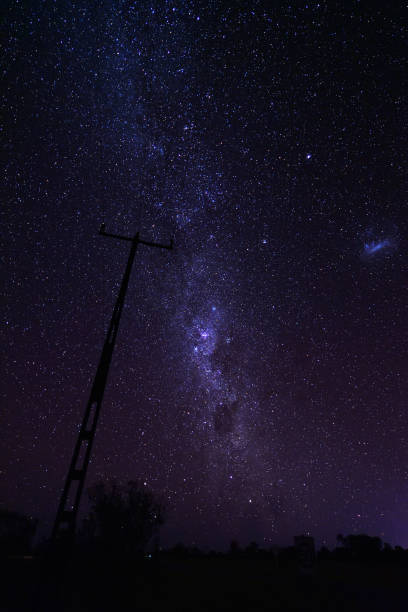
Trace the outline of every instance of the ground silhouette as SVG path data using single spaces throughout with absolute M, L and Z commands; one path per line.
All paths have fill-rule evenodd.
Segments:
M 382 542 L 381 538 L 362 534 L 338 535 L 338 545 L 333 550 L 323 547 L 305 563 L 299 552 L 299 544 L 314 543 L 310 537 L 295 537 L 293 546 L 263 549 L 254 542 L 242 547 L 237 540 L 232 542 L 227 552 L 205 551 L 180 544 L 164 550 L 154 545 L 154 537 L 164 517 L 162 504 L 141 484 L 132 482 L 122 485 L 112 482 L 98 483 L 90 489 L 91 510 L 69 555 L 62 554 L 49 543 L 31 550 L 27 538 L 25 547 L 21 548 L 21 535 L 16 529 L 14 545 L 12 541 L 12 530 L 7 532 L 7 547 L 2 549 L 0 570 L 4 581 L 0 611 L 4 612 L 41 611 L 62 611 L 161 610 L 288 610 L 367 611 L 373 612 L 406 611 L 405 583 L 408 566 L 408 550 Z M 20 515 L 16 525 L 32 525 L 32 519 Z

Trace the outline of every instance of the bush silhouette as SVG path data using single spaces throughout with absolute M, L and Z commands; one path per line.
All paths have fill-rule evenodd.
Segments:
M 160 526 L 164 522 L 162 505 L 146 487 L 135 481 L 131 481 L 124 485 L 119 485 L 116 481 L 99 482 L 89 489 L 88 493 L 91 504 L 91 512 L 84 522 L 82 532 L 82 541 L 101 552 L 106 552 L 107 554 L 140 555 L 145 551 L 150 540 L 157 532 Z

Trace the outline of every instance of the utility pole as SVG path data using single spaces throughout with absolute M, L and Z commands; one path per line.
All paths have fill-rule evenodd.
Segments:
M 113 312 L 89 398 L 74 450 L 71 462 L 57 512 L 52 534 L 52 540 L 63 539 L 68 543 L 73 543 L 75 535 L 76 520 L 91 454 L 91 451 L 108 376 L 128 284 L 138 244 L 170 250 L 173 248 L 173 240 L 167 245 L 141 240 L 138 232 L 133 238 L 105 232 L 105 224 L 101 224 L 99 234 L 103 236 L 130 242 L 131 246 L 127 264 Z

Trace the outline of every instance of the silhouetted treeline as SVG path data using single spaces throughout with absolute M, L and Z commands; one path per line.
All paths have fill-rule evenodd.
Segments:
M 383 563 L 395 563 L 408 565 L 408 549 L 404 549 L 400 546 L 393 547 L 389 544 L 382 541 L 380 537 L 372 536 L 365 534 L 353 534 L 345 536 L 340 534 L 336 537 L 339 544 L 332 552 L 325 547 L 321 548 L 318 554 L 318 560 L 333 560 L 349 562 L 372 563 L 380 562 Z
M 143 485 L 131 483 L 122 488 L 111 483 L 91 490 L 92 506 L 74 550 L 66 555 L 55 554 L 55 549 L 38 546 L 33 556 L 26 555 L 32 519 L 8 512 L 6 522 L 7 554 L 0 559 L 0 565 L 5 586 L 2 595 L 7 610 L 16 611 L 53 612 L 57 610 L 88 610 L 92 612 L 116 609 L 235 609 L 269 609 L 276 604 L 276 598 L 288 602 L 282 609 L 303 609 L 304 597 L 309 598 L 310 609 L 374 611 L 406 608 L 393 607 L 394 600 L 405 603 L 406 568 L 408 564 L 408 550 L 383 543 L 381 539 L 364 534 L 337 536 L 338 545 L 332 551 L 323 546 L 315 555 L 313 537 L 295 536 L 293 546 L 264 548 L 253 542 L 244 546 L 233 540 L 225 553 L 181 544 L 163 550 L 154 537 L 163 518 L 161 505 Z M 378 607 L 360 607 L 363 597 L 371 605 L 374 591 Z M 321 607 L 323 602 L 332 602 L 332 608 Z M 126 607 L 133 600 L 133 608 Z M 384 575 L 388 583 L 381 581 Z
M 357 563 L 362 565 L 379 564 L 394 564 L 408 566 L 408 549 L 384 543 L 380 537 L 361 534 L 337 535 L 337 545 L 332 551 L 323 545 L 315 555 L 313 538 L 303 536 L 295 538 L 295 546 L 262 548 L 254 541 L 243 547 L 235 540 L 231 541 L 228 552 L 201 550 L 196 546 L 187 546 L 182 543 L 166 549 L 160 548 L 158 535 L 160 526 L 164 523 L 164 509 L 162 504 L 142 483 L 130 482 L 125 485 L 120 485 L 113 481 L 95 483 L 88 491 L 91 504 L 90 512 L 79 531 L 76 545 L 78 551 L 94 553 L 105 558 L 121 558 L 124 563 L 126 559 L 138 557 L 149 563 L 159 559 L 182 559 L 203 558 L 208 559 L 221 558 L 235 560 L 243 559 L 258 560 L 268 560 L 278 567 L 288 567 L 301 563 L 301 557 L 296 541 L 300 542 L 310 540 L 313 548 L 312 563 L 335 561 L 345 563 Z M 31 517 L 6 510 L 0 510 L 0 554 L 4 557 L 26 555 L 33 551 L 32 542 L 38 522 Z M 43 541 L 37 545 L 33 552 L 40 556 L 45 550 L 50 553 L 50 546 L 45 546 Z
M 324 546 L 319 549 L 316 555 L 316 561 L 358 562 L 363 564 L 378 563 L 408 565 L 408 550 L 398 546 L 393 547 L 387 543 L 383 543 L 381 538 L 362 534 L 353 534 L 346 536 L 338 536 L 337 540 L 339 545 L 331 550 Z M 180 543 L 173 547 L 160 551 L 161 555 L 168 558 L 184 559 L 193 558 L 217 558 L 269 560 L 280 566 L 289 566 L 297 563 L 298 553 L 295 546 L 263 548 L 258 546 L 257 542 L 251 542 L 248 546 L 241 547 L 237 541 L 233 539 L 227 552 L 212 551 L 204 551 L 195 546 L 190 547 Z

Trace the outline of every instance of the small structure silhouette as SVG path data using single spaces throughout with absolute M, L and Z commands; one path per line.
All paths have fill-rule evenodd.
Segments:
M 304 574 L 308 574 L 312 572 L 316 557 L 315 552 L 315 545 L 313 537 L 304 535 L 294 536 L 294 544 L 296 553 L 296 557 L 298 565 L 300 572 Z

